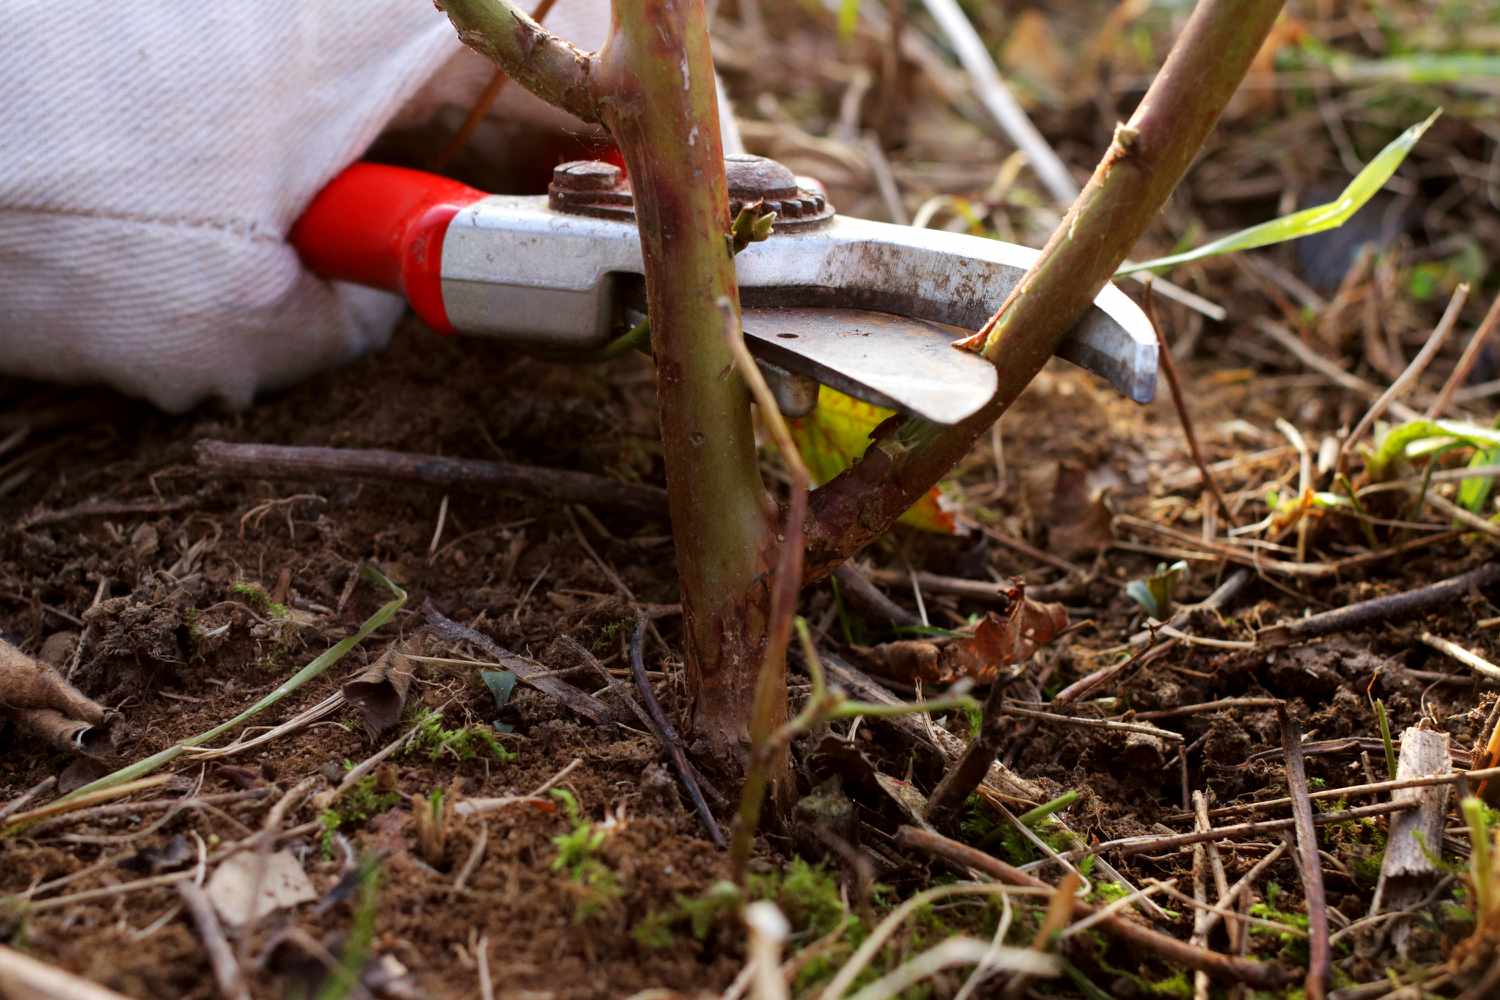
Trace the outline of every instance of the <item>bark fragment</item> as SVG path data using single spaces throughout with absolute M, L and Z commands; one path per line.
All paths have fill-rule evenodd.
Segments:
M 1394 912 L 1412 909 L 1424 899 L 1445 873 L 1439 865 L 1444 818 L 1450 786 L 1444 784 L 1416 788 L 1398 789 L 1392 793 L 1392 802 L 1413 802 L 1417 807 L 1392 816 L 1381 872 L 1371 911 L 1372 916 L 1384 910 Z M 1396 780 L 1450 774 L 1452 769 L 1448 733 L 1412 727 L 1402 734 Z M 1391 930 L 1392 942 L 1403 959 L 1410 943 L 1413 928 L 1410 918 L 1401 918 Z

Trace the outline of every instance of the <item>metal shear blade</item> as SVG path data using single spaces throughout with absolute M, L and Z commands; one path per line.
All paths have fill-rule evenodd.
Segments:
M 778 234 L 735 257 L 750 347 L 759 358 L 866 400 L 948 424 L 973 415 L 993 394 L 997 375 L 988 361 L 950 346 L 953 340 L 982 326 L 1036 259 L 1037 251 L 994 240 L 835 216 L 811 227 Z M 549 349 L 589 349 L 608 337 L 628 284 L 619 277 L 643 272 L 634 220 L 569 214 L 553 210 L 542 197 L 490 196 L 457 213 L 447 231 L 441 261 L 442 297 L 452 326 L 470 333 L 495 335 Z M 1059 355 L 1100 375 L 1130 398 L 1144 403 L 1153 397 L 1157 358 L 1155 337 L 1142 311 L 1119 290 L 1108 285 L 1058 350 Z
M 902 410 L 937 423 L 955 424 L 978 410 L 993 396 L 997 382 L 996 368 L 980 356 L 953 348 L 952 343 L 966 331 L 942 325 L 873 311 L 829 308 L 746 309 L 743 326 L 748 346 L 757 358 L 810 377 L 825 385 L 875 405 Z

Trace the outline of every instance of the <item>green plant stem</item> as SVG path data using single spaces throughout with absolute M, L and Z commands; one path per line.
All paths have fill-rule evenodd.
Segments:
M 602 117 L 619 146 L 631 178 L 643 257 L 669 502 L 684 612 L 688 687 L 693 699 L 693 731 L 731 772 L 743 769 L 750 716 L 766 644 L 777 543 L 774 507 L 760 479 L 748 392 L 723 333 L 726 320 L 738 328 L 741 312 L 732 253 L 725 236 L 731 228 L 711 52 L 703 0 L 615 0 L 613 30 L 592 71 Z M 778 700 L 777 721 L 785 716 L 785 695 Z
M 499 64 L 510 77 L 547 102 L 565 110 L 586 122 L 601 123 L 600 106 L 592 82 L 593 57 L 564 39 L 548 31 L 508 0 L 435 0 L 435 5 L 446 13 L 464 43 Z
M 1385 703 L 1380 699 L 1375 699 L 1374 706 L 1378 729 L 1380 733 L 1383 744 L 1389 780 L 1395 780 L 1397 776 L 1398 764 Z
M 1475 796 L 1468 796 L 1461 801 L 1460 807 L 1469 831 L 1471 846 L 1470 868 L 1475 893 L 1476 925 L 1482 932 L 1489 923 L 1494 905 L 1494 890 L 1491 857 L 1491 836 L 1483 802 Z
M 996 395 L 977 415 L 949 428 L 910 418 L 883 430 L 855 466 L 812 493 L 804 583 L 821 579 L 849 556 L 885 532 L 896 519 L 961 460 L 976 440 L 1004 413 L 1052 356 L 1059 341 L 1088 308 L 1179 182 L 1244 75 L 1282 7 L 1282 0 L 1200 0 L 1157 76 L 1127 125 L 1119 126 L 1107 153 L 1030 271 L 969 345 L 997 363 L 1000 379 Z
M 796 618 L 795 625 L 808 667 L 812 691 L 797 717 L 774 729 L 766 728 L 768 704 L 758 704 L 755 716 L 756 738 L 753 742 L 730 847 L 732 880 L 738 885 L 744 885 L 755 833 L 758 828 L 767 792 L 771 785 L 773 764 L 796 736 L 818 722 L 832 700 L 827 690 L 823 672 L 804 619 Z M 785 698 L 784 693 L 780 703 L 784 714 Z
M 750 709 L 766 644 L 776 546 L 775 510 L 760 479 L 747 388 L 734 369 L 718 303 L 725 300 L 733 323 L 739 325 L 739 293 L 727 235 L 730 225 L 713 67 L 703 0 L 615 0 L 610 37 L 598 55 L 589 56 L 538 26 L 507 0 L 440 0 L 463 41 L 500 64 L 511 76 L 541 98 L 609 129 L 627 164 L 640 233 L 671 517 L 684 610 L 688 686 L 693 698 L 693 731 L 732 772 L 744 766 Z

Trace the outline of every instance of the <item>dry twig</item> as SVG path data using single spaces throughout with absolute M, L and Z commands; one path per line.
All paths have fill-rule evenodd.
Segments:
M 707 804 L 684 754 L 679 736 L 654 695 L 643 661 L 644 636 L 647 622 L 644 616 L 638 615 L 636 626 L 629 640 L 629 659 L 632 672 L 651 724 L 651 728 L 666 752 L 700 819 L 715 845 L 721 849 L 726 846 L 721 829 Z
M 1309 797 L 1299 727 L 1283 706 L 1278 707 L 1288 787 L 1291 794 L 1301 878 L 1303 883 L 1310 938 L 1308 971 L 1305 983 L 1306 995 L 1312 1000 L 1321 1000 L 1326 994 L 1330 965 L 1328 918 L 1322 871 L 1311 803 Z
M 1496 296 L 1480 325 L 1467 344 L 1459 360 L 1427 412 L 1427 418 L 1437 419 L 1448 409 L 1457 393 L 1466 380 L 1480 356 L 1483 348 L 1500 321 L 1500 296 Z
M 1261 629 L 1256 635 L 1257 642 L 1265 646 L 1272 647 L 1352 629 L 1431 609 L 1451 602 L 1474 590 L 1500 582 L 1500 562 L 1488 562 L 1466 573 L 1416 589 L 1379 597 L 1289 622 L 1280 623 Z
M 1173 402 L 1193 460 L 1199 470 L 1203 485 L 1209 490 L 1226 522 L 1231 527 L 1237 524 L 1234 515 L 1204 459 L 1183 394 L 1172 353 L 1157 316 L 1154 299 L 1154 283 L 1148 280 L 1144 298 L 1146 314 L 1155 334 L 1159 349 L 1158 358 L 1169 387 Z
M 206 893 L 190 879 L 175 883 L 175 887 L 202 939 L 221 996 L 227 1000 L 249 1000 L 250 994 L 218 918 Z
M 624 482 L 588 473 L 505 463 L 378 450 L 245 444 L 206 440 L 195 445 L 195 457 L 199 470 L 210 476 L 301 481 L 362 480 L 492 488 L 565 503 L 585 503 L 656 515 L 665 509 L 666 492 L 656 487 Z
M 0 995 L 31 1000 L 128 1000 L 123 995 L 25 955 L 11 948 L 0 945 Z
M 1201 969 L 1221 980 L 1243 982 L 1259 989 L 1273 989 L 1290 981 L 1287 971 L 1274 964 L 1226 956 L 1209 950 L 1198 948 L 1122 917 L 1114 916 L 1100 922 L 1101 926 L 1124 941 L 1155 954 L 1170 963 L 1194 969 Z M 953 864 L 974 870 L 1011 885 L 1052 890 L 1046 883 L 988 854 L 933 832 L 905 825 L 896 831 L 897 844 L 943 858 Z M 1072 902 L 1073 915 L 1087 918 L 1097 911 L 1095 907 L 1075 897 Z
M 1374 423 L 1397 398 L 1417 379 L 1441 348 L 1452 331 L 1469 293 L 1468 284 L 1459 284 L 1444 314 L 1422 348 L 1402 373 L 1370 407 L 1351 433 L 1341 441 L 1334 465 L 1335 471 L 1342 472 L 1344 459 L 1349 445 L 1361 439 Z

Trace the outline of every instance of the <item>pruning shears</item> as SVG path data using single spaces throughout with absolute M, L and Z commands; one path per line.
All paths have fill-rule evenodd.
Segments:
M 983 324 L 1025 273 L 1039 251 L 980 237 L 895 225 L 837 215 L 818 184 L 765 157 L 732 156 L 725 159 L 732 214 L 745 205 L 776 214 L 772 237 L 751 244 L 735 257 L 747 343 L 788 415 L 802 416 L 815 406 L 820 383 L 871 403 L 943 423 L 957 423 L 980 409 L 996 391 L 995 365 L 952 344 Z M 438 332 L 496 337 L 551 353 L 587 355 L 602 346 L 631 318 L 645 314 L 641 251 L 628 182 L 618 167 L 602 161 L 576 161 L 557 166 L 547 196 L 490 195 L 447 178 L 397 167 L 360 163 L 345 170 L 322 190 L 291 231 L 291 241 L 315 274 L 402 293 L 426 324 Z M 1058 349 L 1058 355 L 1102 377 L 1124 395 L 1143 404 L 1154 397 L 1158 346 L 1150 323 L 1136 304 L 1110 284 Z

